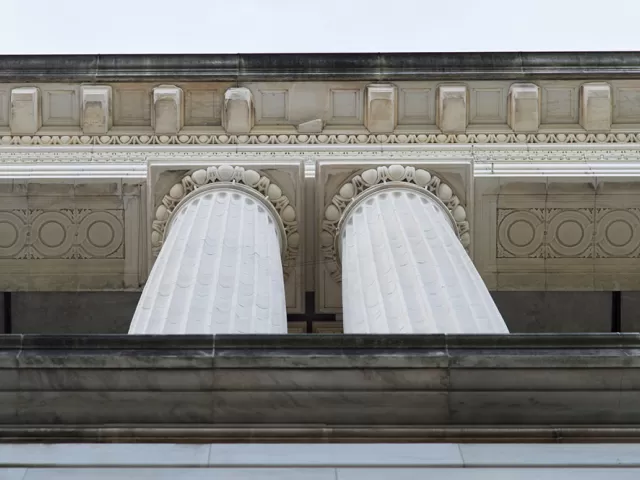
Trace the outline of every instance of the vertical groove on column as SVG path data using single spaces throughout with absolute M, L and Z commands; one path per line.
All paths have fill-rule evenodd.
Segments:
M 402 189 L 377 192 L 362 202 L 350 215 L 343 227 L 342 238 L 344 324 L 346 333 L 508 333 L 507 328 L 487 289 L 457 237 L 446 216 L 433 199 Z
M 181 334 L 216 333 L 286 333 L 286 310 L 283 273 L 276 227 L 270 212 L 255 199 L 243 192 L 208 191 L 194 197 L 178 211 L 143 293 L 130 328 L 130 333 Z

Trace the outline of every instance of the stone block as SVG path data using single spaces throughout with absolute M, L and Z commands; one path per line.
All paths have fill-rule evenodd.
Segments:
M 254 107 L 253 98 L 251 92 L 248 88 L 230 88 L 225 91 L 224 99 L 223 118 L 223 125 L 227 133 L 234 134 L 245 134 L 250 132 L 254 124 Z
M 437 114 L 436 122 L 438 127 L 445 133 L 461 133 L 465 131 L 468 123 L 468 94 L 466 86 L 448 85 L 443 85 L 438 87 L 437 100 Z
M 397 125 L 397 89 L 395 85 L 385 84 L 367 85 L 366 92 L 365 127 L 372 133 L 392 133 Z
M 611 331 L 611 292 L 574 292 L 566 291 L 562 292 L 540 291 L 498 291 L 491 294 L 511 333 L 606 333 Z
M 588 83 L 582 85 L 580 91 L 580 125 L 586 130 L 592 132 L 605 132 L 611 129 L 612 115 L 612 103 L 611 88 L 609 84 L 603 83 Z
M 81 87 L 82 105 L 82 125 L 83 133 L 88 134 L 105 134 L 111 129 L 112 123 L 112 90 L 110 86 L 90 86 L 86 85 Z
M 156 134 L 177 134 L 182 128 L 184 123 L 183 92 L 181 88 L 169 85 L 162 85 L 153 89 L 153 106 L 154 112 L 153 121 Z
M 15 88 L 11 91 L 11 104 L 10 127 L 12 134 L 25 135 L 30 135 L 34 134 L 40 129 L 42 124 L 40 93 L 38 87 L 21 87 Z
M 65 333 L 85 335 L 107 333 L 127 333 L 134 312 L 140 296 L 139 292 L 17 292 L 12 294 L 13 324 L 14 332 L 24 334 L 28 333 L 61 334 Z
M 523 83 L 521 84 L 514 84 L 510 87 L 508 99 L 508 124 L 513 131 L 519 133 L 530 133 L 538 131 L 540 123 L 540 90 L 538 86 L 534 84 Z
M 319 133 L 323 131 L 324 125 L 324 121 L 321 119 L 314 119 L 300 124 L 296 127 L 299 133 Z

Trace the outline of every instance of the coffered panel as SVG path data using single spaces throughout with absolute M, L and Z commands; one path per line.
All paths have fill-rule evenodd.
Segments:
M 151 86 L 135 84 L 126 85 L 116 84 L 114 87 L 114 126 L 151 126 L 151 94 L 152 90 Z

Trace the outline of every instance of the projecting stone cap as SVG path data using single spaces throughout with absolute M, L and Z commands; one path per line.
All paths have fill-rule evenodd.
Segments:
M 466 86 L 447 85 L 438 86 L 437 101 L 437 117 L 436 122 L 438 127 L 445 133 L 462 133 L 466 130 L 467 124 L 467 90 Z
M 82 101 L 82 129 L 85 134 L 105 134 L 111 129 L 112 123 L 111 107 L 112 91 L 111 86 L 92 86 L 84 85 L 81 87 Z
M 254 123 L 254 108 L 252 95 L 249 89 L 243 87 L 239 88 L 230 88 L 225 92 L 223 114 L 223 124 L 226 131 L 232 134 L 240 134 L 249 133 L 253 127 Z
M 510 87 L 508 101 L 508 124 L 513 131 L 519 133 L 529 133 L 538 131 L 540 123 L 540 100 L 539 87 L 534 84 L 522 83 L 520 84 L 514 84 Z
M 154 128 L 156 134 L 176 134 L 182 129 L 183 123 L 183 92 L 181 88 L 174 86 L 166 85 L 162 85 L 153 89 L 154 117 Z
M 322 119 L 314 119 L 300 124 L 296 127 L 299 133 L 321 133 L 324 127 L 324 123 Z
M 580 91 L 580 124 L 586 131 L 607 131 L 611 129 L 612 113 L 611 88 L 609 84 L 603 83 L 588 83 L 582 85 Z
M 392 133 L 396 127 L 397 121 L 397 89 L 395 85 L 387 84 L 374 84 L 366 86 L 365 127 L 372 133 Z
M 41 116 L 40 93 L 38 88 L 34 87 L 22 87 L 11 90 L 11 105 L 10 128 L 12 134 L 29 135 L 34 134 L 41 128 Z

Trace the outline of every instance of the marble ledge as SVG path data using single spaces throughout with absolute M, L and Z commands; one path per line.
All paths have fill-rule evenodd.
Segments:
M 386 368 L 395 369 L 516 368 L 582 368 L 586 365 L 607 368 L 635 368 L 640 366 L 640 335 L 631 333 L 613 334 L 520 334 L 498 335 L 349 335 L 335 334 L 297 335 L 148 335 L 0 335 L 0 369 L 31 368 L 100 369 L 149 369 L 170 370 L 175 368 L 202 369 L 250 369 L 255 370 L 286 369 L 350 369 Z

